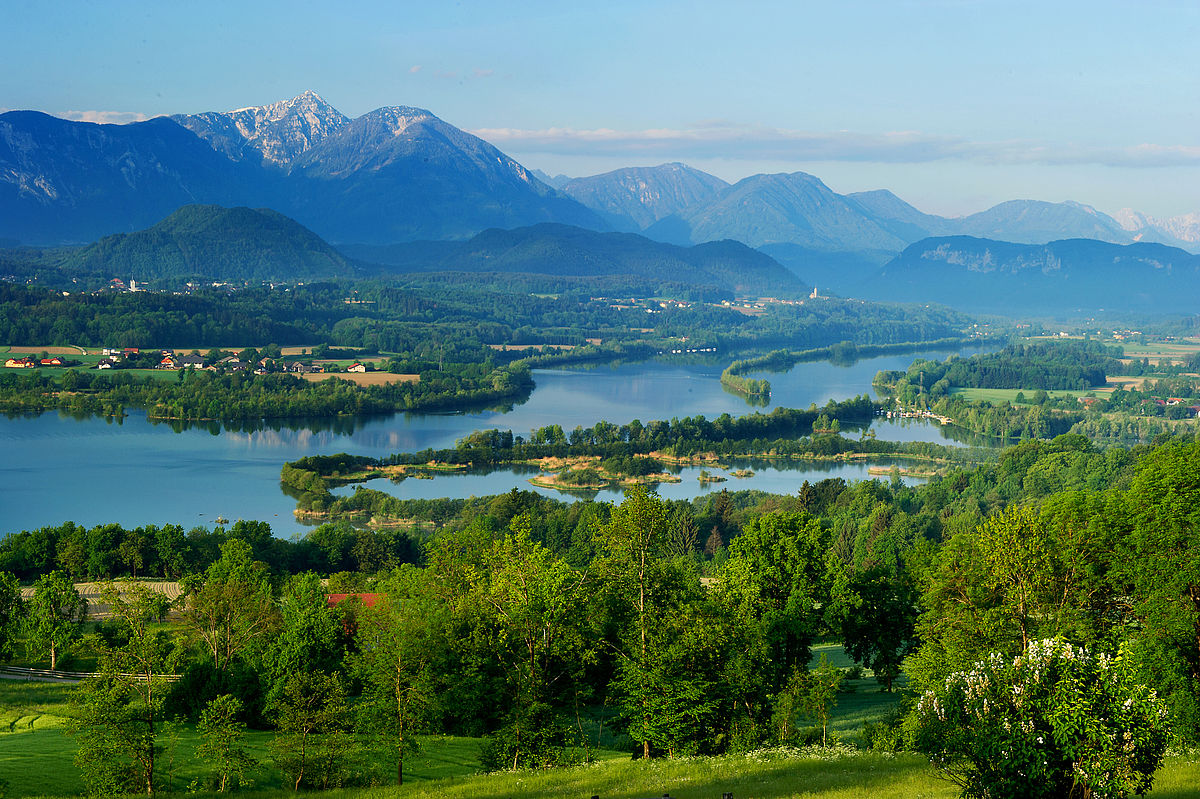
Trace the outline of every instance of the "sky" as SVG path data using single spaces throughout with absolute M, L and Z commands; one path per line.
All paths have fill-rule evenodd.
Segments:
M 311 89 L 350 117 L 387 105 L 416 105 L 491 142 L 530 168 L 573 176 L 679 160 L 732 182 L 759 172 L 810 172 L 841 193 L 886 187 L 925 212 L 951 215 L 971 213 L 1008 199 L 1075 200 L 1110 213 L 1129 207 L 1159 218 L 1200 211 L 1200 5 L 1192 0 L 989 2 L 978 0 L 723 2 L 655 0 L 460 2 L 255 0 L 191 2 L 112 0 L 2 0 L 6 32 L 0 50 L 0 109 L 31 109 L 88 121 L 127 122 L 162 114 L 222 111 L 286 99 Z

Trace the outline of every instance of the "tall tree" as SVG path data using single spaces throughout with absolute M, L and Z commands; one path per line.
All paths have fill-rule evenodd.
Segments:
M 156 735 L 164 698 L 169 687 L 168 676 L 174 673 L 179 654 L 168 634 L 156 626 L 171 609 L 171 601 L 164 595 L 132 580 L 101 585 L 101 596 L 113 618 L 123 629 L 125 643 L 120 646 L 101 645 L 100 678 L 110 680 L 136 697 L 133 719 L 144 731 L 139 740 L 144 743 L 133 752 L 140 778 L 147 794 L 154 793 L 155 786 Z
M 1137 651 L 1148 681 L 1163 690 L 1179 723 L 1179 732 L 1191 740 L 1200 740 L 1200 475 L 1196 466 L 1200 459 L 1200 444 L 1169 445 L 1158 448 L 1143 460 L 1126 497 L 1115 510 L 1119 525 L 1127 532 L 1118 570 L 1133 594 L 1133 614 L 1143 631 L 1137 638 Z
M 740 703 L 755 723 L 764 724 L 770 716 L 769 698 L 780 691 L 795 668 L 806 669 L 811 655 L 811 645 L 822 623 L 822 610 L 828 603 L 828 536 L 816 518 L 806 513 L 774 512 L 750 521 L 732 544 L 717 594 L 729 615 L 741 625 L 742 644 L 736 650 Z
M 71 644 L 80 638 L 82 622 L 86 619 L 87 603 L 75 588 L 67 574 L 56 570 L 38 579 L 35 584 L 33 595 L 29 603 L 26 627 L 27 646 L 33 651 L 49 654 L 51 669 L 56 669 L 59 659 Z
M 649 758 L 657 727 L 656 708 L 660 688 L 654 678 L 654 631 L 672 600 L 668 570 L 659 556 L 667 540 L 668 525 L 665 505 L 657 495 L 640 485 L 629 488 L 623 502 L 612 511 L 611 519 L 598 536 L 604 551 L 597 564 L 598 575 L 626 618 L 618 643 L 619 673 L 615 685 L 620 694 L 625 716 L 630 721 L 630 734 L 642 743 L 642 756 Z
M 321 579 L 316 573 L 308 572 L 291 578 L 284 588 L 280 600 L 280 624 L 278 633 L 270 642 L 264 653 L 264 659 L 269 685 L 268 696 L 272 697 L 280 691 L 291 675 L 302 672 L 333 671 L 341 666 L 344 630 L 337 611 L 329 607 Z
M 278 733 L 273 745 L 276 765 L 286 774 L 294 791 L 298 791 L 303 784 L 323 789 L 341 786 L 349 766 L 347 759 L 352 742 L 349 735 L 350 713 L 344 685 L 337 675 L 317 671 L 292 673 L 271 702 L 270 709 L 275 716 Z
M 241 744 L 247 727 L 238 719 L 243 709 L 240 701 L 232 695 L 224 694 L 213 699 L 201 714 L 197 728 L 203 740 L 195 752 L 202 759 L 208 762 L 213 769 L 218 792 L 223 792 L 239 784 L 246 785 L 245 771 L 257 763 Z
M 882 566 L 862 571 L 843 571 L 834 579 L 826 619 L 830 627 L 839 632 L 847 653 L 858 662 L 872 669 L 877 680 L 890 692 L 903 660 L 915 643 L 914 626 L 918 609 L 918 595 L 914 581 L 904 570 L 894 575 Z
M 104 796 L 132 793 L 145 786 L 142 781 L 145 755 L 153 751 L 154 743 L 138 708 L 133 704 L 131 694 L 126 685 L 110 675 L 85 679 L 71 695 L 69 713 L 65 729 L 76 740 L 78 747 L 74 760 L 90 795 Z
M 234 538 L 222 545 L 222 558 L 208 569 L 202 586 L 187 597 L 183 615 L 184 622 L 192 632 L 209 649 L 216 670 L 227 672 L 235 658 L 243 654 L 249 646 L 275 628 L 278 623 L 278 612 L 273 603 L 270 587 L 265 578 L 265 569 L 255 568 L 255 564 L 246 562 L 249 556 L 249 544 Z
M 394 750 L 397 758 L 396 784 L 403 785 L 405 756 L 416 749 L 416 734 L 426 729 L 430 718 L 436 713 L 439 697 L 439 676 L 444 672 L 449 651 L 447 638 L 447 609 L 431 589 L 426 572 L 406 565 L 393 573 L 383 586 L 384 592 L 375 605 L 362 611 L 357 618 L 357 653 L 354 659 L 354 671 L 366 687 L 368 726 L 382 736 Z
M 513 532 L 494 543 L 485 556 L 483 578 L 479 584 L 479 597 L 495 621 L 495 648 L 505 667 L 510 694 L 507 698 L 512 709 L 505 734 L 505 758 L 511 758 L 512 769 L 522 764 L 544 767 L 555 763 L 562 745 L 556 719 L 559 713 L 555 700 L 578 678 L 593 646 L 581 632 L 586 614 L 583 608 L 585 573 L 577 571 L 530 537 L 530 517 L 526 511 L 510 522 Z

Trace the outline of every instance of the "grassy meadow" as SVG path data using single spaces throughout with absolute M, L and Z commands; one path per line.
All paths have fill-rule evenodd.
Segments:
M 899 697 L 880 692 L 872 679 L 853 680 L 854 693 L 840 694 L 831 729 L 843 739 L 843 745 L 826 750 L 809 749 L 773 750 L 742 755 L 638 761 L 613 750 L 599 750 L 593 764 L 541 772 L 477 774 L 480 739 L 433 736 L 424 739 L 421 751 L 406 760 L 406 784 L 399 788 L 390 785 L 394 764 L 379 762 L 378 787 L 337 790 L 324 795 L 331 799 L 502 799 L 506 797 L 634 799 L 668 793 L 676 799 L 716 799 L 728 791 L 737 799 L 781 799 L 785 797 L 911 799 L 951 798 L 958 795 L 956 787 L 940 779 L 920 755 L 895 755 L 855 750 L 845 742 L 854 742 L 863 722 L 879 718 Z M 62 732 L 71 685 L 0 680 L 0 775 L 8 782 L 7 799 L 44 796 L 82 795 L 84 787 L 73 762 L 76 744 Z M 206 768 L 194 758 L 199 737 L 192 725 L 178 725 L 159 738 L 165 747 L 158 769 L 164 793 L 189 793 L 206 778 Z M 1200 796 L 1200 757 L 1175 756 L 1167 760 L 1150 795 L 1158 799 L 1181 799 Z M 281 798 L 290 794 L 270 764 L 271 732 L 249 732 L 246 747 L 262 763 L 248 774 L 254 785 L 237 793 L 249 799 Z M 815 647 L 817 659 L 822 652 L 837 666 L 852 665 L 838 646 L 829 644 Z
M 971 401 L 983 401 L 991 403 L 1007 402 L 1011 404 L 1032 404 L 1028 401 L 1038 389 L 1004 389 L 955 387 L 950 389 L 951 394 L 962 397 Z M 1076 398 L 1093 394 L 1097 395 L 1111 392 L 1111 387 L 1102 387 L 1083 390 L 1060 390 L 1046 391 L 1051 398 L 1062 397 L 1069 397 Z M 1027 401 L 1023 403 L 1017 403 L 1016 398 L 1019 393 L 1023 393 Z

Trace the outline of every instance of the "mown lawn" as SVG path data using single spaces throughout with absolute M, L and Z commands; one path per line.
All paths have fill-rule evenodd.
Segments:
M 984 401 L 994 403 L 1007 401 L 1011 404 L 1017 404 L 1016 397 L 1018 393 L 1023 393 L 1027 401 L 1032 398 L 1037 389 L 1000 389 L 966 388 L 956 387 L 951 389 L 950 393 L 972 401 Z M 1108 393 L 1110 389 L 1102 387 L 1083 390 L 1056 390 L 1046 392 L 1051 397 L 1070 397 L 1075 398 L 1093 393 L 1098 394 Z
M 395 764 L 380 760 L 376 774 L 381 787 L 338 790 L 321 796 L 335 799 L 504 799 L 508 797 L 634 799 L 669 794 L 676 799 L 717 799 L 728 792 L 736 799 L 780 799 L 790 797 L 909 799 L 951 799 L 959 794 L 954 786 L 939 779 L 924 759 L 916 755 L 888 755 L 843 748 L 829 751 L 789 750 L 723 757 L 638 761 L 618 752 L 601 751 L 595 764 L 542 772 L 477 774 L 480 739 L 434 736 L 424 739 L 422 750 L 405 761 L 406 783 L 401 789 L 389 785 Z M 84 789 L 73 761 L 76 744 L 61 731 L 70 685 L 0 680 L 0 777 L 9 783 L 7 799 L 41 796 L 81 795 Z M 193 755 L 199 738 L 193 727 L 179 726 L 174 746 L 170 732 L 159 740 L 167 747 L 158 765 L 163 792 L 191 796 L 225 795 L 189 792 L 206 774 Z M 852 728 L 882 715 L 897 697 L 866 688 L 874 681 L 866 679 L 857 693 L 840 695 L 834 728 L 847 739 Z M 1200 796 L 1200 758 L 1176 757 L 1167 760 L 1150 795 L 1156 799 L 1181 799 Z M 247 747 L 263 763 L 249 774 L 254 787 L 237 792 L 248 799 L 284 799 L 295 794 L 282 787 L 280 776 L 269 764 L 272 732 L 249 733 Z M 817 646 L 839 666 L 840 646 Z

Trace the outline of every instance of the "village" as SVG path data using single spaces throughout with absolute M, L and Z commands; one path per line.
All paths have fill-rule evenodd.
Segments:
M 215 357 L 216 353 L 201 355 L 196 349 L 187 354 L 178 354 L 174 349 L 147 350 L 131 347 L 124 348 L 106 347 L 99 351 L 100 358 L 91 367 L 79 360 L 73 360 L 63 355 L 42 353 L 46 357 L 39 357 L 32 354 L 12 355 L 4 361 L 5 368 L 18 369 L 84 367 L 101 370 L 153 368 L 157 370 L 178 371 L 190 369 L 224 373 L 250 372 L 261 375 L 270 373 L 311 374 L 323 374 L 328 370 L 325 364 L 302 360 L 288 360 L 264 357 L 244 361 L 241 355 L 232 354 Z M 345 367 L 344 371 L 350 373 L 365 373 L 373 368 L 369 365 L 357 361 Z M 81 356 L 88 356 L 87 351 L 80 351 Z

